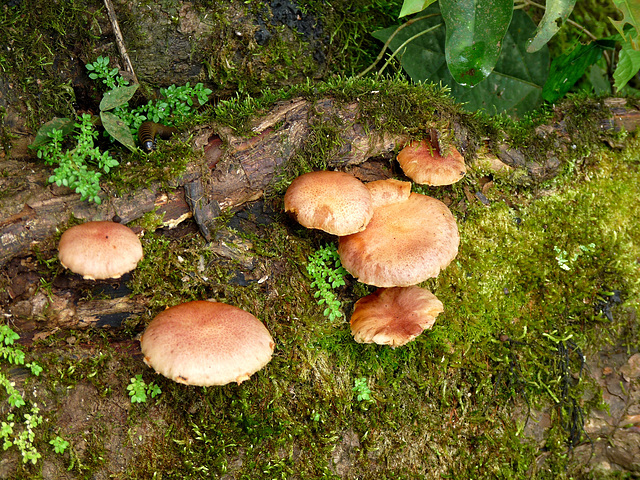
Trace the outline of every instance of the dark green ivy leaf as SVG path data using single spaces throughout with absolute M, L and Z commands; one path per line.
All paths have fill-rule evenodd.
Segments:
M 567 94 L 573 86 L 585 73 L 589 67 L 597 62 L 601 57 L 606 44 L 600 41 L 590 43 L 585 45 L 579 44 L 569 53 L 560 55 L 554 59 L 551 65 L 549 77 L 543 88 L 542 95 L 545 101 L 553 103 Z
M 28 145 L 30 149 L 35 149 L 48 142 L 50 138 L 49 135 L 54 129 L 62 131 L 63 137 L 69 134 L 74 130 L 75 126 L 74 120 L 67 118 L 54 117 L 53 119 L 47 122 L 40 127 L 32 144 Z

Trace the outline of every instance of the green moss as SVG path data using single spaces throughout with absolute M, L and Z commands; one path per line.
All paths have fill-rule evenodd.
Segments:
M 62 79 L 61 72 L 71 72 L 76 66 L 70 59 L 76 58 L 79 50 L 92 51 L 100 34 L 100 28 L 94 14 L 103 6 L 101 2 L 91 0 L 80 2 L 73 0 L 64 0 L 54 3 L 44 0 L 26 1 L 15 7 L 7 7 L 0 9 L 0 44 L 7 46 L 0 53 L 0 68 L 8 76 L 14 89 L 24 103 L 27 125 L 35 130 L 41 119 L 49 119 L 55 116 L 73 116 L 74 109 L 72 104 L 75 100 L 73 89 L 67 81 Z
M 102 185 L 103 190 L 120 195 L 143 188 L 148 188 L 156 183 L 161 189 L 168 190 L 176 187 L 176 181 L 186 170 L 187 165 L 195 159 L 196 155 L 190 145 L 184 142 L 173 141 L 150 153 L 146 154 L 139 150 L 131 153 L 124 153 L 125 160 L 104 179 Z

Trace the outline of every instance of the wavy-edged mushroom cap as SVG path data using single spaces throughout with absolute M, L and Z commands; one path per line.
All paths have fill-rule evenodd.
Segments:
M 354 311 L 350 320 L 351 330 L 355 340 L 360 343 L 373 343 L 395 347 L 404 345 L 418 336 L 426 329 L 430 329 L 433 325 L 437 316 L 443 312 L 443 304 L 434 294 L 427 290 L 416 286 L 404 287 L 382 288 L 356 302 Z
M 201 301 L 193 301 L 169 308 L 156 316 L 147 327 L 140 340 L 145 363 L 161 374 L 179 383 L 202 386 L 223 385 L 233 382 L 241 383 L 263 367 L 270 361 L 275 345 L 269 332 L 262 322 L 249 313 L 237 307 L 219 302 Z
M 343 172 L 329 171 L 318 171 L 304 174 L 296 178 L 288 188 L 284 198 L 285 211 L 290 213 L 300 224 L 308 228 L 319 229 L 334 235 L 346 235 L 362 231 L 370 221 L 373 211 L 370 194 L 364 183 L 352 175 Z
M 364 231 L 351 235 L 340 237 L 338 251 L 343 267 L 361 282 L 380 287 L 408 286 L 417 284 L 429 278 L 436 277 L 457 255 L 459 243 L 459 234 L 455 218 L 445 204 L 436 199 L 412 192 L 406 201 L 384 205 L 375 209 L 373 217 Z
M 365 184 L 370 192 L 374 209 L 380 206 L 392 203 L 395 203 L 407 200 L 411 192 L 411 182 L 407 182 L 394 179 L 387 179 L 369 182 Z
M 449 185 L 457 182 L 466 174 L 466 167 L 463 156 L 452 145 L 450 154 L 443 158 L 437 148 L 434 148 L 427 139 L 419 141 L 412 141 L 399 152 L 397 159 L 405 175 L 417 183 L 434 186 Z
M 97 280 L 101 279 L 118 278 L 130 271 L 135 269 L 138 263 L 143 257 L 143 251 L 141 243 L 137 236 L 131 229 L 124 225 L 109 221 L 93 221 L 71 227 L 62 234 L 58 246 L 60 262 L 63 266 L 87 279 Z

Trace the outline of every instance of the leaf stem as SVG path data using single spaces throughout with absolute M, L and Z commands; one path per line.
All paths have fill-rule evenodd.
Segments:
M 374 68 L 378 62 L 382 59 L 386 50 L 389 46 L 394 37 L 403 29 L 418 21 L 428 18 L 440 15 L 441 14 L 430 14 L 414 18 L 410 20 L 399 26 L 387 40 L 384 45 L 381 51 L 377 57 L 372 64 L 354 78 L 361 78 Z
M 444 24 L 441 23 L 420 32 L 411 37 L 401 44 L 387 60 L 381 69 L 377 72 L 376 76 L 379 77 L 393 59 L 400 51 L 404 49 L 404 47 L 412 41 L 421 36 L 425 34 L 433 31 Z

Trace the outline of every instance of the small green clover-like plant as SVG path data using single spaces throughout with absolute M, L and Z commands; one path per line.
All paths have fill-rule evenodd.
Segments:
M 49 441 L 49 443 L 53 446 L 55 453 L 59 454 L 63 454 L 65 451 L 69 446 L 69 442 L 65 440 L 59 436 L 56 436 L 56 437 Z
M 345 315 L 341 312 L 342 305 L 334 291 L 337 288 L 345 285 L 345 276 L 349 274 L 342 266 L 337 250 L 334 244 L 328 244 L 310 255 L 306 270 L 313 279 L 311 286 L 317 289 L 314 295 L 318 300 L 318 305 L 327 305 L 322 314 L 328 317 L 332 321 Z
M 371 395 L 371 391 L 368 385 L 367 380 L 364 376 L 359 378 L 356 378 L 354 382 L 354 386 L 352 390 L 355 395 L 358 402 L 371 402 L 372 400 Z
M 132 377 L 130 383 L 127 387 L 132 403 L 145 403 L 149 397 L 154 398 L 162 393 L 160 387 L 153 382 L 148 384 L 142 379 L 142 375 L 138 374 L 133 379 Z
M 0 421 L 0 440 L 4 451 L 14 445 L 20 452 L 24 463 L 32 462 L 34 465 L 41 456 L 34 445 L 35 437 L 35 430 L 43 421 L 43 417 L 39 414 L 40 410 L 36 404 L 31 404 L 29 411 L 21 414 L 20 408 L 28 404 L 20 392 L 4 373 L 0 371 L 0 384 L 8 395 L 6 400 L 10 407 L 5 420 Z M 30 369 L 31 373 L 37 376 L 42 372 L 42 367 L 34 362 L 25 363 L 25 353 L 13 344 L 20 336 L 7 325 L 0 325 L 0 356 L 11 365 L 23 365 Z
M 71 188 L 81 195 L 81 199 L 101 204 L 99 180 L 103 172 L 108 173 L 120 163 L 107 152 L 101 152 L 94 142 L 98 134 L 94 127 L 91 114 L 83 114 L 78 122 L 73 124 L 77 144 L 74 149 L 63 150 L 62 145 L 65 130 L 56 128 L 57 124 L 51 124 L 51 128 L 44 131 L 49 138 L 49 142 L 40 144 L 37 148 L 37 157 L 43 159 L 47 165 L 58 165 L 49 179 L 50 183 Z
M 30 146 L 48 165 L 58 165 L 49 181 L 58 185 L 70 187 L 80 194 L 83 200 L 101 203 L 99 182 L 103 173 L 108 173 L 120 163 L 106 151 L 102 152 L 94 143 L 98 136 L 97 124 L 103 126 L 106 136 L 120 143 L 132 151 L 136 150 L 134 136 L 143 122 L 147 119 L 163 123 L 170 126 L 186 120 L 189 116 L 194 114 L 194 107 L 205 104 L 212 91 L 201 84 L 178 86 L 173 85 L 160 91 L 161 98 L 135 108 L 129 107 L 129 102 L 138 89 L 138 84 L 128 85 L 128 81 L 121 77 L 117 68 L 109 68 L 109 57 L 100 57 L 86 66 L 90 78 L 101 81 L 108 89 L 104 94 L 99 106 L 100 111 L 98 116 L 83 114 L 78 121 L 67 118 L 55 118 L 43 125 L 36 134 L 36 138 Z M 66 136 L 72 136 L 77 143 L 75 147 L 64 150 Z
M 110 68 L 109 65 L 110 60 L 108 56 L 103 57 L 99 56 L 94 62 L 86 65 L 86 69 L 90 72 L 89 77 L 94 80 L 100 80 L 110 89 L 116 89 L 114 88 L 128 85 L 128 81 L 120 76 L 118 68 Z

